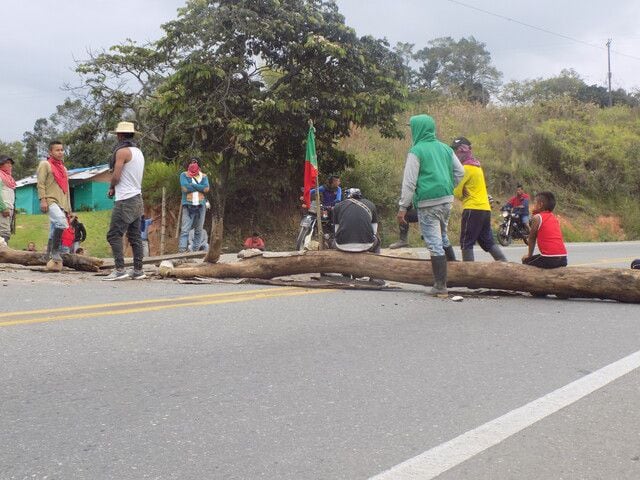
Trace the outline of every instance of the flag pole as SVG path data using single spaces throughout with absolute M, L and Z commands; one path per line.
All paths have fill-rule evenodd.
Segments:
M 316 202 L 316 221 L 318 238 L 319 250 L 324 250 L 324 239 L 322 223 L 322 210 L 320 201 L 319 184 L 319 173 L 316 176 L 315 198 Z M 314 129 L 315 133 L 315 128 L 311 119 L 309 119 L 309 126 Z M 317 163 L 317 156 L 316 161 Z

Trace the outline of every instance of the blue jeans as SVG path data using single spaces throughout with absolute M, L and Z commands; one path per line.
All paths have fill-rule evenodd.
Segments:
M 452 206 L 452 202 L 433 206 L 418 208 L 418 219 L 423 237 L 428 248 L 431 256 L 445 256 L 444 248 L 451 246 L 447 233 L 448 223 Z
M 206 207 L 203 205 L 197 206 L 183 205 L 182 210 L 181 231 L 179 241 L 178 252 L 187 252 L 189 231 L 194 228 L 193 251 L 198 251 L 202 241 L 202 234 L 205 217 Z
M 67 217 L 65 212 L 58 204 L 52 203 L 54 204 L 49 205 L 48 211 L 48 215 L 50 224 L 49 239 L 52 239 L 54 229 L 67 229 L 68 227 Z

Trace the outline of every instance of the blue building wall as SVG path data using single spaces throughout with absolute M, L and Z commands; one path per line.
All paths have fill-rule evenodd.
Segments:
M 72 208 L 76 211 L 85 211 L 89 210 L 96 211 L 112 209 L 114 201 L 106 196 L 109 188 L 109 184 L 105 182 L 86 182 L 72 186 L 73 196 L 73 203 Z
M 103 182 L 93 182 L 90 181 L 71 185 L 72 195 L 72 209 L 75 211 L 90 211 L 112 210 L 114 201 L 106 196 L 109 188 L 109 183 Z M 40 214 L 40 208 L 36 184 L 29 184 L 16 189 L 16 209 L 27 214 Z
M 28 214 L 36 214 L 40 213 L 39 201 L 37 193 L 37 188 L 35 184 L 31 184 L 16 189 L 16 210 L 23 211 Z

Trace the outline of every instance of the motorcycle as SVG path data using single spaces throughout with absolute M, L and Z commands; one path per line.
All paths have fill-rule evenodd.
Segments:
M 311 241 L 317 237 L 317 210 L 316 203 L 314 200 L 307 212 L 300 221 L 300 229 L 296 241 L 296 250 L 301 251 L 309 247 Z M 334 233 L 334 227 L 332 222 L 330 210 L 321 206 L 321 220 L 324 244 L 324 249 L 329 249 L 333 247 Z
M 504 205 L 501 209 L 502 222 L 498 228 L 497 237 L 498 242 L 503 246 L 509 246 L 514 239 L 520 239 L 524 241 L 525 245 L 528 245 L 528 241 L 529 229 L 528 225 L 523 225 L 519 214 L 515 213 L 510 205 Z

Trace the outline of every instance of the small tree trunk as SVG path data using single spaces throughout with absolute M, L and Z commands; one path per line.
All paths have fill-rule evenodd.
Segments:
M 499 262 L 449 262 L 448 267 L 448 287 L 482 288 L 528 292 L 537 295 L 554 294 L 562 297 L 610 299 L 625 302 L 640 303 L 640 272 L 629 269 L 604 269 L 581 267 L 569 267 L 547 270 L 515 263 Z M 287 275 L 336 272 L 361 277 L 366 276 L 405 283 L 424 285 L 433 285 L 433 274 L 430 261 L 378 255 L 367 253 L 347 253 L 335 251 L 318 251 L 275 257 L 253 257 L 236 263 L 224 264 L 203 264 L 196 267 L 176 268 L 161 272 L 166 276 L 182 278 L 199 277 L 230 278 L 256 278 L 267 279 Z

